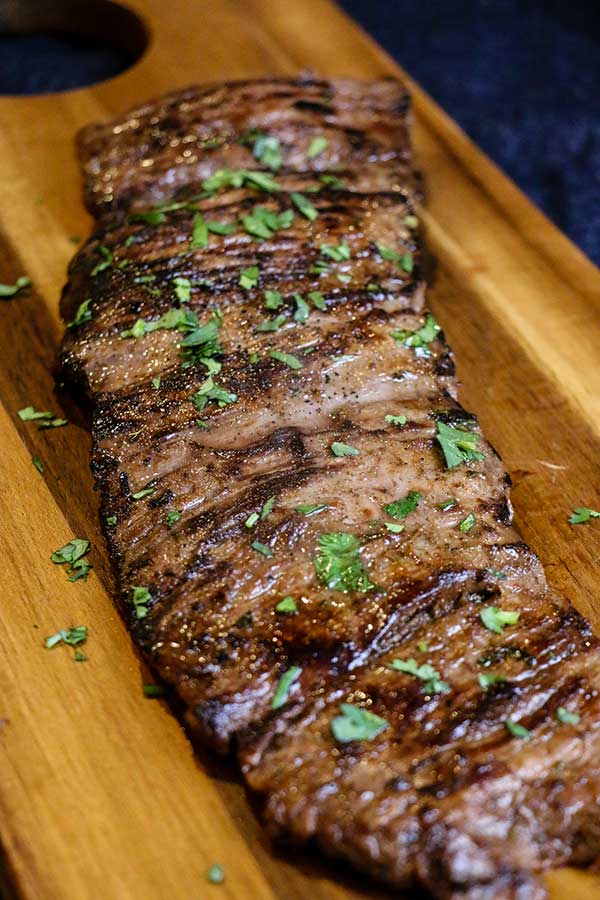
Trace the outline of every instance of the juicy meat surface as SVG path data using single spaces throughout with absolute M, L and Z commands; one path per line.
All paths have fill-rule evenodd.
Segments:
M 600 780 L 599 648 L 586 620 L 546 586 L 541 565 L 513 527 L 508 475 L 471 414 L 460 407 L 452 355 L 439 325 L 426 309 L 423 261 L 414 202 L 420 183 L 412 168 L 406 91 L 394 80 L 371 82 L 272 79 L 188 89 L 141 107 L 106 125 L 89 126 L 79 138 L 88 206 L 100 219 L 96 230 L 71 265 L 61 309 L 69 324 L 61 352 L 65 373 L 84 388 L 93 403 L 93 467 L 124 609 L 137 642 L 157 672 L 182 698 L 188 721 L 198 738 L 222 753 L 234 749 L 249 787 L 265 796 L 265 818 L 273 835 L 309 841 L 400 888 L 422 887 L 438 898 L 538 898 L 546 895 L 535 873 L 553 865 L 590 863 L 598 855 Z

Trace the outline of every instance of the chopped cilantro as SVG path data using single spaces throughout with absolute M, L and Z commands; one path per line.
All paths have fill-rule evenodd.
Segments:
M 180 276 L 176 276 L 173 281 L 175 294 L 180 303 L 188 303 L 191 298 L 191 287 L 192 287 L 190 279 Z
M 314 565 L 316 573 L 320 580 L 332 590 L 365 592 L 375 587 L 364 568 L 359 554 L 360 548 L 360 541 L 354 534 L 346 532 L 324 533 L 318 539 L 319 550 L 314 559 Z
M 312 291 L 308 293 L 308 297 L 316 308 L 323 311 L 326 307 L 325 299 L 322 293 L 318 291 Z
M 296 192 L 291 192 L 291 199 L 294 204 L 300 213 L 312 222 L 318 217 L 318 211 L 314 206 L 303 194 Z
M 293 666 L 282 675 L 279 682 L 271 704 L 272 709 L 278 709 L 286 703 L 291 686 L 300 676 L 302 672 L 301 667 Z
M 264 293 L 265 306 L 269 309 L 278 309 L 283 305 L 284 301 L 282 294 L 278 291 L 269 290 L 265 290 Z
M 270 547 L 258 541 L 254 541 L 251 545 L 252 549 L 253 549 L 268 558 L 273 558 L 273 552 Z
M 270 320 L 266 320 L 257 325 L 256 332 L 276 332 L 286 322 L 286 315 L 281 314 Z
M 500 674 L 492 673 L 480 673 L 478 676 L 478 681 L 480 686 L 485 690 L 491 686 L 497 683 L 501 683 L 507 681 L 506 677 Z
M 161 378 L 160 376 L 156 376 L 151 379 L 151 383 L 154 389 L 157 390 L 160 388 L 161 382 Z
M 269 516 L 272 511 L 274 507 L 276 497 L 273 495 L 267 499 L 267 501 L 263 505 L 260 515 L 260 519 L 263 520 Z
M 481 620 L 486 628 L 498 634 L 503 634 L 504 627 L 517 624 L 520 616 L 520 611 L 504 611 L 495 606 L 487 606 L 481 611 L 480 616 Z
M 43 475 L 44 473 L 44 467 L 42 462 L 39 456 L 33 456 L 32 458 L 32 462 L 34 466 L 38 471 L 39 473 Z
M 199 326 L 185 336 L 180 345 L 183 350 L 184 360 L 184 365 L 190 365 L 196 363 L 200 363 L 206 366 L 211 374 L 218 374 L 221 368 L 220 363 L 215 362 L 214 357 L 221 355 L 224 352 L 219 340 L 219 330 L 221 326 L 221 319 L 215 315 L 206 324 Z
M 404 525 L 396 523 L 385 522 L 385 527 L 389 532 L 397 534 L 401 533 L 405 529 Z
M 369 711 L 351 704 L 343 703 L 340 707 L 340 714 L 331 721 L 331 729 L 336 741 L 343 743 L 366 740 L 372 740 L 388 728 L 389 724 L 385 719 Z
M 111 515 L 106 518 L 106 524 L 111 527 L 117 524 L 117 516 L 115 515 Z
M 143 498 L 152 494 L 156 491 L 156 486 L 149 486 L 136 492 L 131 494 L 132 499 L 137 500 L 143 499 Z
M 19 418 L 23 421 L 39 421 L 38 428 L 40 429 L 60 427 L 68 424 L 67 420 L 56 417 L 54 413 L 50 411 L 36 411 L 31 405 L 18 411 Z
M 294 320 L 303 324 L 307 321 L 310 312 L 308 304 L 300 294 L 295 293 L 293 296 L 294 301 L 296 305 L 296 310 L 293 316 Z
M 327 173 L 323 173 L 318 176 L 319 180 L 325 185 L 329 187 L 334 190 L 342 190 L 345 188 L 345 184 L 343 180 L 337 176 Z
M 54 564 L 67 566 L 68 581 L 74 582 L 82 578 L 86 580 L 92 567 L 90 563 L 83 558 L 88 552 L 90 547 L 90 543 L 87 539 L 75 538 L 53 552 L 50 558 Z
M 165 697 L 167 694 L 167 690 L 164 686 L 155 684 L 143 684 L 143 693 L 146 698 L 152 699 Z
M 248 143 L 253 143 L 253 155 L 256 160 L 268 168 L 274 171 L 278 171 L 282 164 L 282 158 L 279 140 L 274 136 L 269 136 L 257 130 L 250 133 L 244 141 Z
M 96 246 L 96 252 L 100 254 L 103 258 L 100 262 L 97 263 L 90 273 L 91 277 L 94 277 L 101 272 L 114 264 L 114 258 L 112 253 L 106 246 Z
M 389 414 L 385 415 L 384 419 L 386 423 L 395 425 L 402 426 L 406 424 L 408 420 L 405 415 L 395 415 Z
M 79 644 L 85 643 L 88 637 L 88 626 L 77 626 L 69 629 L 62 630 L 48 637 L 44 641 L 46 648 L 51 649 L 61 643 L 74 647 L 74 661 L 84 661 L 88 658 L 76 648 Z
M 185 308 L 172 308 L 157 319 L 151 320 L 137 319 L 132 327 L 121 332 L 121 338 L 139 338 L 154 331 L 164 329 L 166 330 L 177 329 L 184 331 L 188 331 L 194 328 L 198 325 L 198 320 L 196 314 Z M 180 285 L 176 285 L 175 289 L 180 291 L 186 290 Z
M 260 518 L 259 513 L 255 512 L 252 512 L 245 521 L 245 527 L 249 529 L 254 527 L 254 525 L 258 522 Z
M 403 519 L 410 513 L 416 509 L 423 496 L 418 491 L 411 491 L 404 499 L 390 503 L 385 506 L 386 513 L 395 519 Z
M 280 190 L 278 184 L 274 181 L 270 175 L 265 172 L 246 170 L 236 170 L 220 169 L 202 182 L 202 186 L 205 191 L 213 192 L 221 189 L 234 188 L 240 188 L 244 186 L 268 192 Z
M 200 388 L 194 393 L 190 399 L 198 412 L 202 412 L 209 402 L 215 402 L 220 409 L 237 401 L 237 395 L 228 391 L 214 382 L 212 376 L 209 376 Z
M 505 726 L 512 736 L 527 740 L 530 740 L 531 735 L 528 729 L 516 722 L 509 718 L 504 722 Z
M 412 272 L 414 266 L 412 252 L 401 254 L 394 250 L 377 243 L 376 246 L 378 251 L 383 259 L 396 263 L 399 267 L 401 269 L 408 273 Z
M 329 142 L 323 135 L 319 135 L 312 138 L 308 146 L 307 153 L 307 157 L 310 159 L 314 158 L 322 153 L 327 147 Z
M 298 608 L 296 602 L 293 597 L 287 596 L 280 601 L 275 607 L 276 612 L 283 614 L 294 614 L 298 612 Z
M 558 720 L 562 723 L 567 724 L 575 724 L 579 723 L 580 719 L 579 715 L 568 710 L 565 707 L 559 706 L 556 711 L 556 716 Z
M 177 510 L 172 510 L 167 513 L 165 518 L 165 522 L 166 526 L 170 528 L 180 520 L 182 515 L 181 511 Z
M 209 883 L 214 884 L 222 884 L 225 879 L 224 871 L 221 865 L 214 863 L 216 864 L 211 865 L 206 874 L 206 879 Z
M 67 328 L 71 328 L 78 327 L 91 320 L 92 316 L 89 306 L 91 302 L 91 298 L 88 298 L 81 303 L 78 307 L 75 314 L 74 319 L 67 324 Z
M 257 285 L 259 277 L 259 266 L 251 266 L 242 270 L 239 277 L 239 285 L 243 288 L 247 290 L 254 288 Z
M 447 425 L 440 421 L 436 421 L 437 433 L 436 437 L 443 451 L 448 468 L 453 468 L 468 460 L 483 460 L 486 456 L 477 450 L 478 437 L 476 433 L 466 431 Z
M 581 508 L 576 508 L 573 513 L 569 517 L 569 524 L 581 524 L 586 522 L 593 518 L 600 518 L 600 512 L 590 508 L 583 507 Z
M 194 250 L 198 248 L 205 248 L 208 244 L 208 227 L 201 213 L 196 213 L 193 223 L 192 236 L 189 249 Z
M 448 498 L 450 499 L 441 502 L 441 503 L 437 504 L 437 508 L 443 511 L 454 508 L 459 502 L 454 498 Z
M 413 658 L 406 660 L 394 659 L 388 667 L 390 669 L 412 675 L 423 682 L 426 693 L 445 693 L 450 690 L 449 685 L 441 679 L 437 670 L 427 663 L 421 665 Z
M 469 532 L 473 528 L 476 523 L 476 518 L 473 513 L 469 513 L 459 524 L 459 530 L 464 533 Z
M 359 455 L 360 451 L 356 448 L 341 442 L 333 442 L 330 449 L 334 456 L 339 457 L 347 457 Z
M 428 652 L 428 643 L 424 641 L 422 641 L 418 643 L 418 648 L 419 652 L 424 653 Z
M 302 368 L 303 366 L 302 362 L 293 355 L 283 352 L 275 350 L 270 350 L 268 356 L 271 358 L 284 363 L 292 369 L 297 370 Z
M 0 298 L 4 299 L 13 297 L 30 286 L 32 281 L 26 276 L 20 276 L 13 285 L 0 284 Z
M 309 515 L 317 513 L 329 508 L 326 504 L 301 504 L 295 507 L 295 511 L 301 514 L 305 515 Z
M 137 619 L 145 618 L 148 612 L 148 606 L 152 601 L 152 596 L 148 588 L 144 586 L 133 586 L 132 589 L 131 600 Z
M 351 253 L 349 245 L 344 240 L 336 246 L 332 246 L 324 244 L 320 246 L 320 250 L 323 256 L 325 256 L 337 262 L 346 261 L 350 259 Z
M 427 314 L 423 325 L 418 329 L 414 331 L 399 329 L 392 332 L 392 337 L 396 341 L 414 349 L 418 349 L 423 353 L 430 353 L 429 345 L 437 336 L 441 329 L 434 317 L 430 314 Z
M 270 239 L 276 231 L 289 228 L 292 224 L 294 219 L 294 214 L 292 210 L 287 210 L 279 214 L 262 206 L 256 206 L 251 214 L 242 217 L 241 221 L 247 233 L 260 239 Z

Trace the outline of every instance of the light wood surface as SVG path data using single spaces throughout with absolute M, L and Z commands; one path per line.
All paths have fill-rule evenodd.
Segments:
M 106 117 L 146 97 L 196 81 L 312 70 L 327 75 L 375 76 L 400 71 L 384 52 L 327 0 L 129 0 L 128 6 L 148 24 L 150 45 L 137 65 L 112 81 L 69 93 L 31 98 L 0 98 L 0 282 L 11 282 L 26 272 L 34 282 L 32 293 L 0 305 L 0 532 L 2 612 L 0 616 L 0 756 L 0 830 L 7 896 L 52 900 L 188 900 L 211 897 L 268 900 L 342 900 L 390 897 L 371 883 L 319 859 L 317 854 L 271 849 L 232 767 L 213 758 L 194 756 L 184 732 L 165 703 L 143 699 L 142 686 L 148 678 L 110 601 L 111 577 L 97 522 L 97 505 L 88 468 L 88 435 L 75 407 L 54 393 L 52 364 L 62 329 L 57 302 L 76 235 L 85 235 L 90 224 L 82 206 L 72 139 L 81 124 Z M 599 564 L 600 524 L 570 527 L 566 517 L 574 506 L 600 507 L 600 272 L 551 224 L 416 85 L 414 90 L 416 152 L 427 181 L 428 201 L 423 216 L 439 272 L 430 299 L 456 353 L 464 403 L 475 411 L 513 476 L 516 517 L 527 540 L 543 559 L 550 580 L 600 626 Z M 87 583 L 68 584 L 64 571 L 48 562 L 51 551 L 75 535 L 91 539 L 94 570 Z M 600 879 L 565 869 L 547 876 L 553 898 L 600 898 Z M 76 664 L 68 647 L 45 650 L 42 639 L 59 629 L 80 624 L 89 625 L 88 662 Z M 18 419 L 16 410 L 28 405 L 65 412 L 72 425 L 42 432 Z M 227 879 L 221 887 L 207 884 L 204 874 L 213 861 L 223 864 Z M 43 459 L 44 477 L 31 464 L 33 454 Z M 51 4 L 58 16 L 66 1 Z

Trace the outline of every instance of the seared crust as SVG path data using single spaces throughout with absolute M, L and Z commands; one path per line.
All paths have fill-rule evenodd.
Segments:
M 159 675 L 177 691 L 197 738 L 223 753 L 234 745 L 248 785 L 265 796 L 265 814 L 271 833 L 300 841 L 315 840 L 328 852 L 403 888 L 419 885 L 438 898 L 537 898 L 546 895 L 534 873 L 554 864 L 587 864 L 598 853 L 599 650 L 586 621 L 564 600 L 549 592 L 539 562 L 514 529 L 507 476 L 497 455 L 458 400 L 452 353 L 426 307 L 421 247 L 413 202 L 416 188 L 407 129 L 408 97 L 399 83 L 271 79 L 188 89 L 130 112 L 123 119 L 84 130 L 80 140 L 88 206 L 102 221 L 71 266 L 61 308 L 67 320 L 80 311 L 78 324 L 68 329 L 62 349 L 63 370 L 86 390 L 94 405 L 92 462 L 124 611 L 140 647 Z M 317 561 L 322 536 L 343 533 L 354 541 L 362 582 L 344 587 L 324 579 Z M 342 703 L 375 713 L 386 726 L 370 739 L 341 742 L 331 729 Z M 246 140 L 253 128 L 275 139 L 282 160 L 276 172 L 265 173 Z M 467 452 L 450 466 L 438 434 L 446 426 L 467 433 Z M 497 631 L 485 623 L 489 607 L 520 614 Z M 408 660 L 435 667 L 437 682 L 404 671 Z M 297 674 L 276 709 L 272 702 L 285 672 Z M 408 508 L 397 514 L 389 504 L 411 497 Z M 325 139 L 315 156 L 306 151 L 319 136 Z M 276 609 L 285 597 L 293 598 L 296 609 Z M 257 235 L 256 216 L 272 224 Z

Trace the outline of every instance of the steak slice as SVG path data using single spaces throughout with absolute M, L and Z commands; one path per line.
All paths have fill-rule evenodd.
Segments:
M 263 169 L 260 144 L 256 147 L 256 135 L 266 134 L 279 142 L 281 161 L 274 167 L 283 174 L 290 170 L 343 179 L 345 184 L 359 191 L 398 190 L 411 197 L 419 193 L 419 180 L 412 171 L 408 125 L 409 97 L 404 87 L 392 78 L 363 84 L 341 78 L 329 81 L 306 77 L 297 79 L 281 78 L 223 83 L 179 91 L 129 111 L 126 115 L 102 125 L 90 125 L 79 134 L 79 154 L 86 178 L 85 199 L 89 210 L 95 217 L 118 209 L 133 210 L 174 198 L 178 189 L 206 178 L 221 169 Z M 326 146 L 315 155 L 310 150 L 313 139 L 326 139 Z
M 307 78 L 232 83 L 180 91 L 81 134 L 88 206 L 100 219 L 96 230 L 71 265 L 60 309 L 70 323 L 60 356 L 66 375 L 85 389 L 94 407 L 92 464 L 125 615 L 145 657 L 182 700 L 187 720 L 198 739 L 222 753 L 234 748 L 249 787 L 263 795 L 270 832 L 295 841 L 317 841 L 325 851 L 402 888 L 425 887 L 434 897 L 537 898 L 545 895 L 534 873 L 555 864 L 586 864 L 598 854 L 598 644 L 582 616 L 548 589 L 539 562 L 513 527 L 508 475 L 472 416 L 459 405 L 453 359 L 440 327 L 426 307 L 423 258 L 413 203 L 420 179 L 412 172 L 406 91 L 395 81 L 361 83 Z

